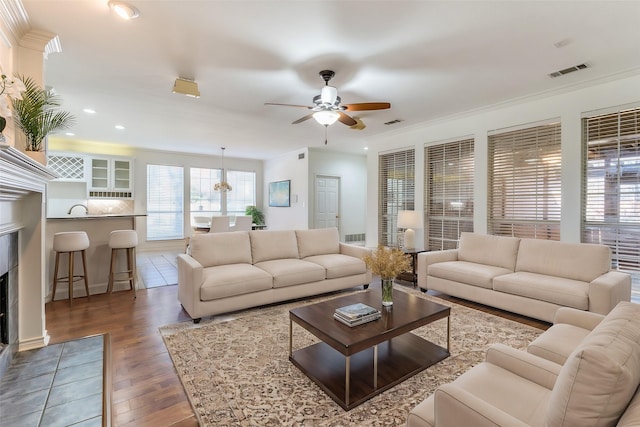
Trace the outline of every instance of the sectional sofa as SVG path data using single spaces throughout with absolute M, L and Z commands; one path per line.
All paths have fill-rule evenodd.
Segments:
M 559 309 L 553 326 L 529 345 L 527 352 L 496 344 L 488 349 L 485 362 L 470 369 L 451 383 L 441 386 L 429 397 L 409 412 L 407 427 L 512 426 L 581 427 L 612 426 L 627 427 L 640 426 L 640 305 L 622 301 L 606 316 L 568 308 Z
M 203 317 L 298 298 L 316 295 L 363 285 L 366 288 L 373 278 L 362 259 L 370 250 L 363 247 L 339 242 L 339 234 L 336 228 L 308 230 L 269 230 L 198 234 L 191 237 L 187 253 L 178 255 L 178 298 L 183 307 L 196 323 Z
M 607 315 L 619 301 L 629 301 L 631 294 L 631 279 L 628 274 L 611 270 L 611 255 L 609 247 L 602 245 L 572 243 L 535 239 L 494 236 L 463 232 L 461 236 L 458 249 L 420 253 L 417 258 L 418 286 L 425 290 L 433 290 L 545 321 L 552 322 L 558 307 L 568 307 Z

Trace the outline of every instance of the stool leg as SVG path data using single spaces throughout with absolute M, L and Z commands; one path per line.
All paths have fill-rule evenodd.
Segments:
M 129 278 L 130 287 L 134 294 L 134 298 L 136 298 L 135 278 L 136 276 L 135 252 L 135 248 L 126 248 L 127 256 L 127 266 Z
M 55 260 L 54 275 L 53 285 L 52 300 L 53 302 L 55 299 L 56 291 L 58 278 L 59 262 L 60 253 L 56 252 Z
M 88 301 L 90 301 L 90 297 L 88 285 L 88 280 L 87 276 L 88 276 L 87 270 L 86 257 L 86 252 L 87 251 L 83 250 L 81 252 L 82 256 L 83 268 L 83 272 L 84 276 L 83 276 L 87 298 Z
M 137 297 L 136 283 L 137 273 L 137 264 L 136 249 L 135 246 L 132 250 L 133 265 L 132 267 L 133 273 L 132 271 L 133 279 L 133 287 L 134 299 L 138 298 Z
M 69 288 L 69 305 L 72 306 L 73 294 L 73 272 L 74 256 L 74 252 L 68 252 L 69 264 L 68 278 Z
M 108 287 L 107 292 L 112 294 L 114 279 L 115 257 L 115 251 L 117 250 L 112 248 L 111 251 L 111 255 L 110 270 L 109 274 Z

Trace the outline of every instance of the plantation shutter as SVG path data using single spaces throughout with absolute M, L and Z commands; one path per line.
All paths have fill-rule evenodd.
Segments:
M 561 152 L 560 123 L 550 123 L 509 131 L 489 134 L 489 225 L 489 234 L 554 240 L 560 240 L 561 196 Z
M 147 168 L 147 240 L 154 240 L 180 239 L 184 237 L 184 194 L 184 172 L 182 167 L 176 166 L 157 165 L 149 164 Z
M 414 210 L 415 202 L 415 149 L 401 151 L 379 155 L 379 163 L 378 168 L 379 172 L 378 238 L 379 244 L 386 246 L 395 247 L 399 246 L 397 228 L 397 215 L 399 210 Z
M 635 283 L 640 277 L 636 273 L 640 272 L 640 147 L 640 107 L 591 117 L 583 118 L 583 145 L 584 149 L 583 176 L 583 196 L 582 241 L 588 243 L 596 243 L 608 245 L 612 251 L 612 260 L 614 268 L 631 273 Z
M 427 215 L 425 234 L 426 249 L 431 250 L 441 250 L 457 248 L 460 235 L 462 231 L 473 231 L 473 213 L 474 143 L 473 139 L 462 140 L 425 147 L 425 211 Z

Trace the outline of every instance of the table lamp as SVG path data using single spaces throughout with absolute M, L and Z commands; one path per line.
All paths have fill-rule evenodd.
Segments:
M 422 212 L 416 211 L 400 210 L 402 211 L 398 211 L 397 223 L 397 227 L 405 229 L 404 238 L 404 249 L 411 250 L 415 249 L 415 233 L 414 228 L 422 228 Z

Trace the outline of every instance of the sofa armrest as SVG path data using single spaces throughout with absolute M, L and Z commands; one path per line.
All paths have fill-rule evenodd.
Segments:
M 427 273 L 429 265 L 441 262 L 454 261 L 458 260 L 458 249 L 452 249 L 448 250 L 417 253 L 417 266 L 418 286 L 423 289 L 428 289 L 427 282 Z
M 606 315 L 621 301 L 630 301 L 631 295 L 631 277 L 629 274 L 616 271 L 609 271 L 609 272 L 597 278 L 590 283 L 589 288 L 589 311 Z
M 200 288 L 203 282 L 203 266 L 191 256 L 186 254 L 180 254 L 177 256 L 178 272 L 178 298 L 183 307 L 191 317 L 195 319 L 200 317 L 197 311 L 197 305 L 200 300 Z
M 352 256 L 361 259 L 366 255 L 371 254 L 371 249 L 361 246 L 350 244 L 339 242 L 339 249 L 341 254 Z
M 501 344 L 494 344 L 488 350 L 486 356 L 486 361 L 494 365 L 498 366 L 515 374 L 550 390 L 553 388 L 562 366 L 558 364 L 526 352 Z
M 449 383 L 441 386 L 435 391 L 435 425 L 439 427 L 458 427 L 463 426 L 486 427 L 510 426 L 517 427 L 524 427 L 528 425 L 496 407 L 486 402 L 453 383 Z
M 561 307 L 556 312 L 553 324 L 567 324 L 588 330 L 593 330 L 602 320 L 605 316 L 601 314 L 576 309 L 568 307 Z

